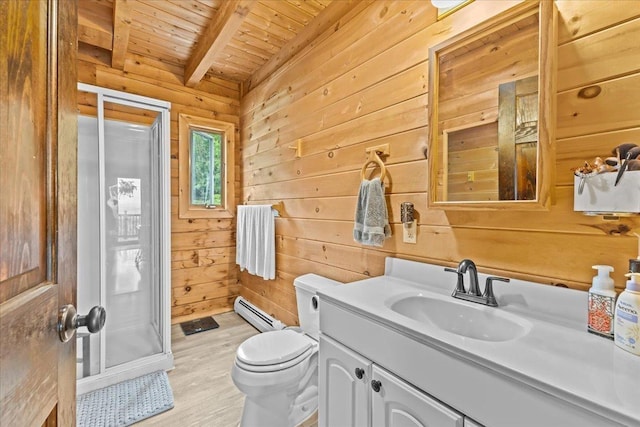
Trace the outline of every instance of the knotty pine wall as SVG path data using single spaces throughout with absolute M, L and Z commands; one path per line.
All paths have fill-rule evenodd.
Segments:
M 110 56 L 103 51 L 81 44 L 78 63 L 78 77 L 81 82 L 171 102 L 171 284 L 172 288 L 171 315 L 174 323 L 232 310 L 233 301 L 239 292 L 238 276 L 235 264 L 235 221 L 210 219 L 178 219 L 178 115 L 182 113 L 231 122 L 239 127 L 240 84 L 206 76 L 195 89 L 184 87 L 181 67 L 132 54 L 127 55 L 123 71 L 110 68 Z M 240 156 L 236 154 L 236 178 L 239 174 L 238 160 Z M 239 194 L 239 181 L 237 177 L 235 194 Z M 87 106 L 79 105 L 81 111 Z
M 608 153 L 619 142 L 640 140 L 640 1 L 621 1 L 611 8 L 608 2 L 585 0 L 559 0 L 556 184 L 554 206 L 547 212 L 448 212 L 426 209 L 427 167 L 424 151 L 427 145 L 428 47 L 519 1 L 477 1 L 439 22 L 429 1 L 363 0 L 360 6 L 255 87 L 249 81 L 241 105 L 241 199 L 250 203 L 284 202 L 284 216 L 276 219 L 277 279 L 269 282 L 242 272 L 240 294 L 289 325 L 297 322 L 293 281 L 296 276 L 311 272 L 346 282 L 383 274 L 385 256 L 392 256 L 454 267 L 463 257 L 475 260 L 481 271 L 586 290 L 594 273 L 590 266 L 600 263 L 614 265 L 616 285 L 621 288 L 629 258 L 637 254 L 637 239 L 629 233 L 640 230 L 640 219 L 607 221 L 573 212 L 573 180 L 571 168 Z M 352 240 L 353 214 L 366 147 L 389 143 L 387 198 L 393 235 L 380 250 L 359 245 Z M 401 242 L 400 202 L 413 202 L 419 218 L 418 242 L 414 245 Z M 602 89 L 596 98 L 582 98 L 581 89 L 595 85 Z M 303 156 L 297 160 L 289 146 L 302 138 Z

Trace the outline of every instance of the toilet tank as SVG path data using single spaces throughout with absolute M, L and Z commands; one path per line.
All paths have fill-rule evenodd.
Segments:
M 319 321 L 318 300 L 316 294 L 316 290 L 342 284 L 342 283 L 314 274 L 306 274 L 295 278 L 294 283 L 296 291 L 296 296 L 298 315 L 301 329 L 310 336 L 318 341 L 319 331 Z

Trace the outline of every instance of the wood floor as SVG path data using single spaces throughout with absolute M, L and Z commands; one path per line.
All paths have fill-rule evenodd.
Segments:
M 172 325 L 172 347 L 175 369 L 168 373 L 174 396 L 174 408 L 166 412 L 136 424 L 136 426 L 173 427 L 203 426 L 212 427 L 232 427 L 238 425 L 244 401 L 244 397 L 233 384 L 230 374 L 237 347 L 247 338 L 259 332 L 234 312 L 213 316 L 220 326 L 216 329 L 187 336 L 184 335 L 179 325 Z
M 230 312 L 214 316 L 220 327 L 216 329 L 188 336 L 184 335 L 179 325 L 172 325 L 172 347 L 175 369 L 168 373 L 174 396 L 174 408 L 164 413 L 140 422 L 135 426 L 174 427 L 205 426 L 210 427 L 233 427 L 238 426 L 244 401 L 244 397 L 233 384 L 230 374 L 237 347 L 246 339 L 259 332 L 234 312 Z M 310 427 L 317 426 L 315 416 L 299 427 Z

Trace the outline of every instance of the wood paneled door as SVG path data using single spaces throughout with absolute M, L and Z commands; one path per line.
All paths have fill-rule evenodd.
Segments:
M 2 0 L 0 4 L 0 315 L 0 426 L 75 425 L 75 338 L 62 344 L 57 333 L 58 310 L 62 305 L 76 303 L 76 154 L 77 134 L 76 101 L 77 3 L 73 0 Z

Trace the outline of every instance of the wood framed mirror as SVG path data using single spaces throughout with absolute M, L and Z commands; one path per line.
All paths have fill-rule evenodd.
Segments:
M 507 209 L 528 210 L 549 209 L 554 179 L 555 159 L 554 141 L 556 84 L 557 13 L 554 1 L 526 1 L 431 48 L 429 52 L 429 182 L 428 207 L 447 209 Z M 481 2 L 475 2 L 472 6 L 483 7 Z

